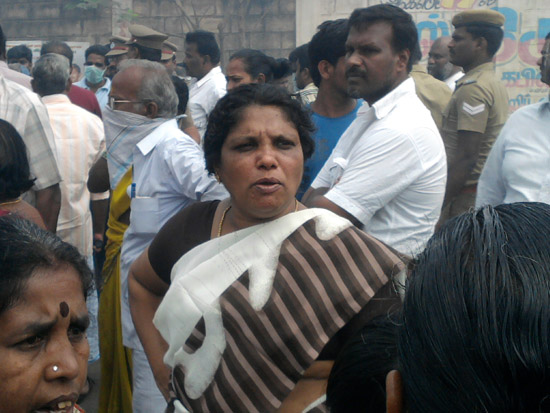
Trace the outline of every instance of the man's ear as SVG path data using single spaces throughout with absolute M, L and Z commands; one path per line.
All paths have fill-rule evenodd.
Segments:
M 408 63 L 411 58 L 411 53 L 412 52 L 407 49 L 403 49 L 402 51 L 398 52 L 398 64 L 399 68 L 405 71 L 407 71 L 407 69 Z
M 72 85 L 72 80 L 71 82 L 70 76 L 67 81 L 67 83 L 65 91 L 68 94 L 69 93 Z
M 266 83 L 266 79 L 265 74 L 261 73 L 259 73 L 256 79 L 257 83 L 260 84 L 264 84 Z
M 156 102 L 148 102 L 146 105 L 146 112 L 145 116 L 151 119 L 155 119 L 157 117 L 158 113 L 158 106 Z
M 398 370 L 391 370 L 386 377 L 386 413 L 405 413 L 403 397 L 404 395 L 402 377 Z
M 318 64 L 317 68 L 321 76 L 321 78 L 326 80 L 330 78 L 334 72 L 334 66 L 327 61 L 325 60 L 321 60 Z
M 487 40 L 483 37 L 478 37 L 474 39 L 474 44 L 476 48 L 488 55 L 488 44 Z

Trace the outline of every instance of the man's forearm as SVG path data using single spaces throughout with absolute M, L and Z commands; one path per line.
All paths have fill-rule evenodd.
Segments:
M 35 206 L 41 215 L 48 230 L 54 233 L 56 232 L 57 223 L 61 204 L 61 193 L 59 184 L 55 184 L 47 188 L 35 192 L 36 198 L 36 204 Z
M 109 204 L 109 199 L 103 199 L 101 200 L 95 200 L 91 201 L 91 207 L 93 227 L 93 234 L 103 234 L 105 230 L 105 225 L 107 217 L 107 213 Z
M 453 200 L 462 190 L 476 163 L 475 159 L 463 158 L 449 165 L 448 170 L 448 175 L 445 196 L 444 205 Z

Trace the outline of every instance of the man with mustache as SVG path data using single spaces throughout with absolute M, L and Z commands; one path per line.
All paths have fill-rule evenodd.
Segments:
M 432 234 L 440 213 L 444 195 L 446 179 L 446 164 L 444 148 L 437 128 L 429 112 L 416 95 L 414 80 L 408 76 L 412 66 L 411 56 L 418 46 L 416 27 L 410 15 L 398 7 L 385 4 L 354 10 L 349 21 L 349 32 L 346 42 L 346 73 L 351 97 L 364 99 L 368 104 L 359 109 L 357 117 L 340 139 L 331 155 L 303 199 L 308 206 L 323 207 L 349 219 L 356 225 L 402 253 L 413 254 L 419 251 Z
M 495 140 L 508 117 L 508 97 L 505 86 L 495 75 L 493 58 L 500 46 L 504 35 L 502 28 L 505 21 L 504 15 L 493 10 L 470 10 L 454 15 L 452 23 L 455 28 L 451 41 L 448 45 L 451 63 L 464 69 L 465 75 L 456 84 L 456 88 L 444 113 L 442 133 L 447 156 L 448 170 L 448 179 L 441 222 L 468 211 L 475 203 L 478 180 L 488 155 Z

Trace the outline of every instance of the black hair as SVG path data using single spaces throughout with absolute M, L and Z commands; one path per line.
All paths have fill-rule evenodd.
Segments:
M 230 56 L 229 60 L 240 59 L 243 63 L 246 74 L 247 73 L 254 78 L 257 78 L 262 73 L 265 77 L 265 82 L 268 83 L 273 80 L 273 73 L 277 64 L 275 59 L 258 50 L 252 49 L 241 49 Z
M 412 52 L 411 50 L 410 60 L 412 63 L 412 65 L 417 64 L 422 58 L 422 54 L 419 43 L 418 42 L 414 50 Z
M 184 114 L 186 110 L 189 97 L 189 91 L 186 82 L 178 76 L 172 75 L 171 79 L 174 85 L 178 99 L 177 114 Z
M 6 38 L 4 35 L 4 33 L 2 28 L 0 25 L 0 57 L 5 56 L 6 50 Z
M 397 318 L 395 314 L 377 317 L 370 321 L 350 339 L 342 349 L 336 358 L 328 379 L 327 393 L 327 405 L 332 413 L 364 412 L 375 413 L 386 413 L 386 376 L 390 371 L 398 368 L 397 349 Z
M 20 45 L 10 48 L 7 52 L 7 59 L 18 59 L 23 58 L 27 59 L 31 64 L 33 59 L 32 56 L 32 52 L 30 48 L 29 48 L 25 45 Z
M 25 144 L 22 138 L 15 128 L 9 122 L 0 119 L 0 203 L 17 198 L 30 189 L 33 185 L 35 179 L 31 179 L 30 169 L 27 156 L 27 152 Z
M 190 32 L 186 34 L 185 41 L 187 43 L 191 43 L 196 44 L 198 53 L 202 56 L 208 55 L 210 57 L 210 61 L 213 65 L 217 65 L 220 60 L 220 50 L 214 34 L 214 33 L 208 31 L 200 30 L 195 30 L 197 31 Z
M 550 205 L 541 203 L 512 203 L 494 207 L 488 206 L 464 214 L 449 221 L 433 236 L 417 259 L 408 283 L 404 301 L 402 325 L 398 334 L 399 366 L 403 379 L 408 412 L 500 412 L 550 412 L 550 237 Z
M 135 43 L 129 46 L 130 47 L 134 47 L 139 51 L 140 59 L 147 60 L 155 62 L 160 62 L 162 57 L 162 51 L 159 49 L 152 48 L 148 47 Z
M 275 59 L 277 64 L 274 68 L 273 73 L 273 80 L 278 80 L 292 75 L 292 70 L 289 59 L 284 58 Z
M 107 47 L 103 45 L 99 44 L 94 44 L 86 49 L 85 54 L 85 58 L 87 59 L 90 54 L 94 54 L 103 56 L 104 58 L 110 49 Z
M 275 106 L 284 112 L 290 122 L 295 126 L 299 136 L 305 162 L 314 152 L 314 142 L 311 136 L 315 129 L 309 114 L 297 100 L 291 98 L 288 92 L 279 87 L 268 84 L 246 84 L 231 90 L 225 96 L 219 100 L 208 118 L 208 124 L 204 140 L 204 149 L 206 164 L 206 168 L 210 173 L 214 173 L 214 168 L 220 163 L 222 146 L 227 136 L 238 123 L 243 112 L 247 107 L 255 105 L 264 106 Z
M 349 28 L 353 28 L 357 30 L 362 30 L 365 25 L 375 23 L 380 21 L 384 21 L 391 25 L 393 33 L 391 44 L 394 52 L 400 52 L 407 49 L 412 56 L 418 43 L 418 35 L 416 27 L 411 15 L 400 8 L 389 4 L 381 4 L 365 8 L 355 9 L 352 13 L 349 19 Z M 407 69 L 409 73 L 412 68 L 412 59 L 409 58 Z
M 550 32 L 545 36 L 545 40 L 550 40 Z
M 293 51 L 289 57 L 291 62 L 296 60 L 300 65 L 300 71 L 307 69 L 311 71 L 310 66 L 311 66 L 308 52 L 308 42 L 298 47 Z M 295 60 L 292 60 L 294 56 Z
M 67 43 L 57 40 L 53 40 L 42 45 L 40 52 L 41 56 L 49 53 L 53 53 L 62 55 L 66 57 L 69 61 L 71 68 L 73 64 L 73 50 L 69 47 Z
M 464 27 L 467 32 L 471 34 L 473 38 L 485 38 L 487 42 L 487 52 L 490 57 L 494 56 L 498 50 L 502 42 L 504 34 L 503 30 L 499 27 L 488 25 L 482 24 L 472 23 L 461 26 Z
M 310 74 L 315 85 L 319 87 L 321 80 L 321 76 L 318 67 L 319 62 L 324 60 L 335 66 L 340 58 L 346 54 L 345 45 L 348 33 L 348 19 L 338 19 L 325 22 L 318 26 L 318 32 L 312 38 L 309 43 L 308 52 L 310 63 Z
M 11 216 L 0 217 L 0 314 L 16 305 L 23 296 L 27 281 L 40 269 L 55 269 L 66 266 L 72 267 L 78 274 L 82 283 L 82 289 L 85 299 L 92 284 L 92 274 L 85 260 L 75 247 L 63 241 L 54 234 L 40 228 L 33 223 L 22 218 Z

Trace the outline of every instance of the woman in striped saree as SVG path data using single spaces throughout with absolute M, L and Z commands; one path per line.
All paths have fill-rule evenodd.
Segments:
M 352 226 L 350 222 L 326 210 L 306 209 L 294 198 L 302 177 L 304 160 L 314 151 L 310 133 L 313 128 L 308 114 L 280 88 L 263 85 L 245 85 L 230 92 L 220 100 L 210 116 L 205 141 L 206 168 L 224 183 L 231 197 L 227 200 L 191 205 L 168 221 L 151 245 L 132 266 L 129 285 L 132 316 L 160 388 L 171 401 L 170 408 L 179 411 L 243 411 L 301 411 L 322 401 L 330 368 L 344 341 L 368 320 L 400 303 L 391 279 L 404 265 L 393 250 Z

